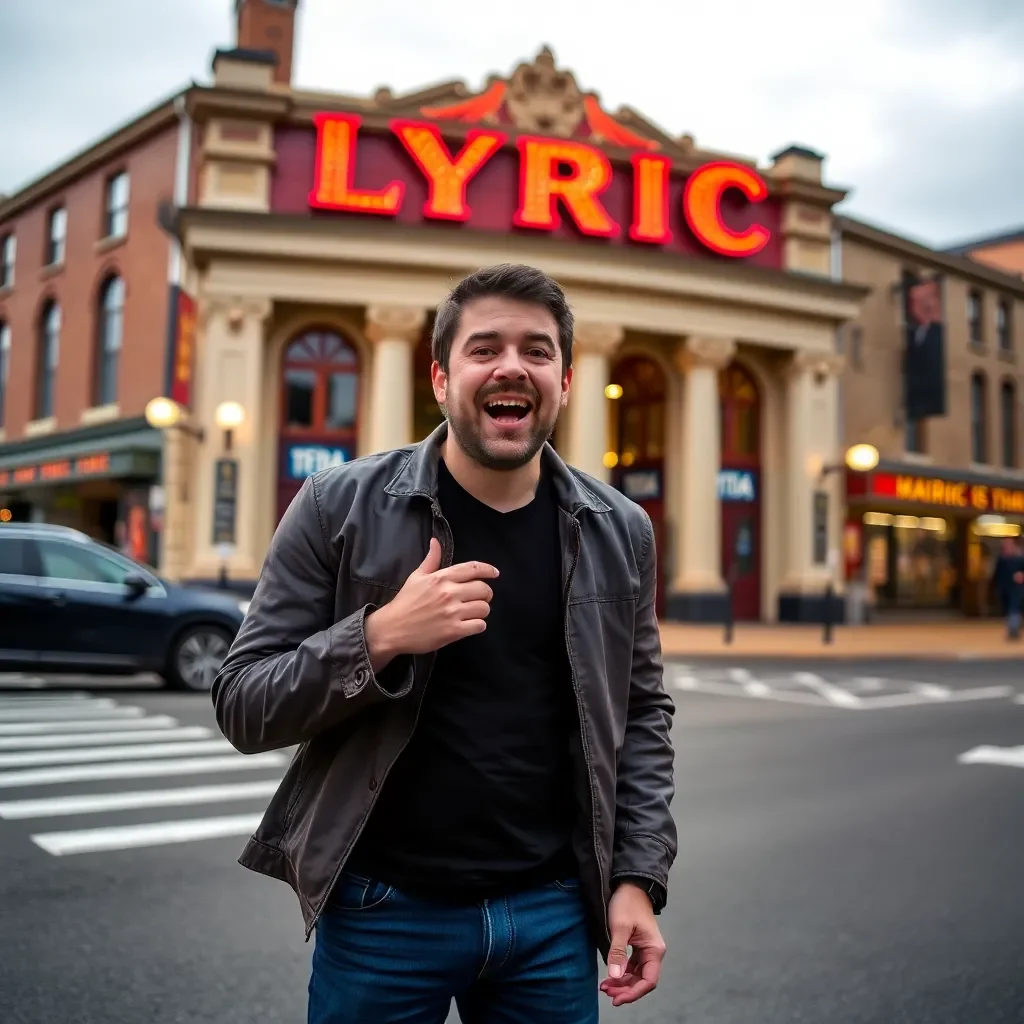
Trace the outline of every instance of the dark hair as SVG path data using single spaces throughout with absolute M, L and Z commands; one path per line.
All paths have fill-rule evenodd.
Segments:
M 573 364 L 571 360 L 574 326 L 574 317 L 561 287 L 554 279 L 535 268 L 525 265 L 503 264 L 481 269 L 468 276 L 458 283 L 437 309 L 432 336 L 432 356 L 447 373 L 452 345 L 460 323 L 462 309 L 469 302 L 482 297 L 498 296 L 543 306 L 550 312 L 556 322 L 564 372 Z

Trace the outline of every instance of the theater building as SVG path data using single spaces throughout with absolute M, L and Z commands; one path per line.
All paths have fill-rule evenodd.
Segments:
M 842 391 L 844 435 L 877 447 L 880 461 L 872 473 L 846 473 L 847 519 L 843 529 L 844 573 L 846 584 L 865 587 L 868 601 L 882 615 L 937 611 L 970 617 L 999 613 L 1000 605 L 990 577 L 1001 543 L 1024 530 L 1024 426 L 1020 402 L 1024 391 L 1024 279 L 980 258 L 929 249 L 863 223 L 836 217 L 836 244 L 844 278 L 870 288 L 859 314 L 840 332 L 846 363 Z
M 631 110 L 610 112 L 546 51 L 476 88 L 449 82 L 401 97 L 382 88 L 372 98 L 304 93 L 288 86 L 278 31 L 267 49 L 220 50 L 213 61 L 213 83 L 185 94 L 195 140 L 192 197 L 165 210 L 162 223 L 183 251 L 183 286 L 197 309 L 195 382 L 186 419 L 166 431 L 164 570 L 179 578 L 255 580 L 278 520 L 306 476 L 320 468 L 421 439 L 440 421 L 429 383 L 429 337 L 435 308 L 458 278 L 482 266 L 509 261 L 538 265 L 564 284 L 577 318 L 571 398 L 553 440 L 566 461 L 614 485 L 649 510 L 661 545 L 660 612 L 673 619 L 719 620 L 731 579 L 738 618 L 791 619 L 819 615 L 829 579 L 841 582 L 842 474 L 825 472 L 840 461 L 838 328 L 856 315 L 865 289 L 832 280 L 831 208 L 845 194 L 822 183 L 820 155 L 791 146 L 763 168 L 746 159 L 701 151 L 688 136 L 673 137 Z M 283 5 L 249 0 L 251 42 L 260 5 L 279 19 Z M 216 423 L 225 407 L 234 419 L 229 436 Z

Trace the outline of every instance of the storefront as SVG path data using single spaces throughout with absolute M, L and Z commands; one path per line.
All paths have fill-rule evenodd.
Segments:
M 866 584 L 869 601 L 880 611 L 944 610 L 973 617 L 999 613 L 998 595 L 992 590 L 992 570 L 1004 538 L 1020 536 L 1024 527 L 1024 483 L 1003 478 L 941 471 L 922 472 L 918 467 L 882 463 L 872 474 L 847 474 L 848 517 L 843 531 L 846 577 Z
M 101 541 L 116 546 L 139 561 L 156 565 L 161 506 L 161 435 L 139 420 L 124 420 L 108 426 L 63 433 L 58 441 L 40 437 L 5 445 L 0 456 L 0 519 L 7 521 L 44 522 L 73 527 Z
M 481 266 L 516 261 L 541 267 L 563 283 L 576 313 L 573 390 L 552 441 L 567 461 L 617 487 L 648 510 L 655 525 L 661 557 L 658 606 L 669 618 L 721 620 L 730 580 L 738 618 L 766 618 L 819 601 L 832 568 L 811 553 L 815 477 L 807 467 L 835 460 L 839 360 L 834 353 L 836 326 L 855 315 L 864 290 L 829 280 L 830 208 L 843 194 L 822 184 L 819 155 L 791 147 L 765 169 L 699 152 L 636 115 L 611 116 L 544 52 L 475 96 L 449 85 L 400 98 L 383 91 L 365 102 L 284 93 L 261 82 L 258 57 L 219 54 L 215 86 L 189 95 L 189 112 L 200 130 L 194 204 L 167 212 L 164 226 L 180 240 L 186 260 L 185 287 L 198 309 L 191 419 L 202 431 L 168 494 L 167 529 L 185 540 L 168 548 L 168 570 L 181 578 L 210 579 L 225 565 L 232 581 L 255 580 L 275 526 L 305 477 L 320 468 L 421 439 L 441 420 L 429 383 L 429 338 L 434 311 L 455 280 Z M 216 527 L 218 466 L 232 459 L 232 530 Z M 213 423 L 226 401 L 245 410 L 228 454 Z M 841 525 L 840 488 L 835 480 L 830 537 L 838 549 Z

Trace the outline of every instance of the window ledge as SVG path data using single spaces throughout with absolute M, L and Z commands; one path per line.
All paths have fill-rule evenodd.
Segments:
M 81 421 L 83 425 L 96 424 L 118 419 L 120 416 L 119 404 L 115 402 L 99 406 L 90 407 L 84 410 L 81 415 Z
M 998 352 L 998 357 L 1001 361 L 1013 364 L 1017 362 L 1016 352 L 1012 349 L 1000 349 Z
M 922 465 L 933 465 L 933 459 L 931 455 L 924 453 L 904 451 L 904 460 L 907 462 Z
M 31 421 L 25 424 L 24 433 L 26 437 L 32 437 L 44 435 L 54 432 L 57 428 L 57 419 L 53 416 Z
M 95 247 L 96 254 L 105 254 L 125 244 L 128 236 L 125 234 L 118 236 L 110 236 L 103 238 L 96 242 Z
M 40 279 L 44 281 L 50 280 L 63 272 L 65 268 L 65 262 L 44 266 L 40 274 Z

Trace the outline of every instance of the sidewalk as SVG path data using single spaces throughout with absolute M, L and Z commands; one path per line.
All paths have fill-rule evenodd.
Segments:
M 823 643 L 823 628 L 819 625 L 739 623 L 735 625 L 731 644 L 723 643 L 724 629 L 721 625 L 694 625 L 663 622 L 661 626 L 663 654 L 667 658 L 775 658 L 782 659 L 869 658 L 1019 659 L 1024 670 L 1024 641 L 1012 643 L 1005 638 L 1005 627 L 1001 619 L 924 623 L 891 623 L 833 627 L 831 644 Z

